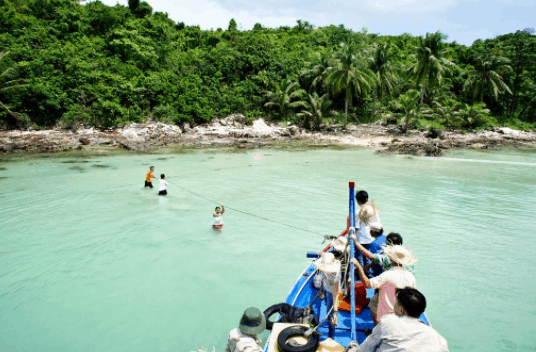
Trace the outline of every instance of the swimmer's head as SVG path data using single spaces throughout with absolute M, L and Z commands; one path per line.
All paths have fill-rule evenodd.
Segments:
M 150 166 L 150 170 L 153 171 L 154 171 L 154 166 Z
M 165 179 L 165 174 L 161 174 L 161 179 Z
M 220 207 L 216 207 L 215 210 L 216 212 L 220 212 L 221 210 L 221 208 Z

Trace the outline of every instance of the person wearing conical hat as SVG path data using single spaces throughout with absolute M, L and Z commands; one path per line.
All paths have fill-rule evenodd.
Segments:
M 416 288 L 416 280 L 414 275 L 406 269 L 406 266 L 413 265 L 417 260 L 410 250 L 400 245 L 391 245 L 384 248 L 384 253 L 389 259 L 393 267 L 375 278 L 370 279 L 366 276 L 363 268 L 355 258 L 352 258 L 351 261 L 356 267 L 359 273 L 361 280 L 366 288 L 379 288 L 377 313 L 372 311 L 374 321 L 376 325 L 384 315 L 393 313 L 396 301 L 395 292 L 397 288 L 403 288 L 407 287 Z
M 338 308 L 338 300 L 341 284 L 341 265 L 339 260 L 335 259 L 334 253 L 329 252 L 321 253 L 321 256 L 315 263 L 318 269 L 317 273 L 314 280 L 314 286 L 319 289 L 323 289 L 326 305 L 329 311 L 332 307 L 332 310 L 327 319 L 330 319 L 329 334 L 330 338 L 334 338 L 335 326 L 337 326 Z
M 228 342 L 225 348 L 225 352 L 263 352 L 262 348 L 259 345 L 261 341 L 258 335 L 264 331 L 266 327 L 266 319 L 263 313 L 257 307 L 250 307 L 245 310 L 240 322 L 239 327 L 232 330 L 231 331 L 228 338 Z

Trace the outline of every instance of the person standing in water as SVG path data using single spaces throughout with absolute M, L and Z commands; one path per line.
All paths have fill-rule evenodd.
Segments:
M 214 218 L 213 229 L 221 229 L 223 226 L 223 219 L 222 217 L 225 211 L 225 209 L 223 205 L 222 204 L 220 209 L 220 207 L 216 207 L 214 212 L 213 215 Z
M 150 171 L 147 173 L 145 183 L 145 187 L 148 187 L 153 188 L 152 181 L 152 179 L 156 178 L 153 174 L 154 170 L 154 166 L 150 166 Z
M 159 193 L 158 194 L 159 196 L 163 196 L 167 195 L 167 186 L 168 184 L 166 180 L 165 179 L 165 174 L 161 174 L 160 185 Z

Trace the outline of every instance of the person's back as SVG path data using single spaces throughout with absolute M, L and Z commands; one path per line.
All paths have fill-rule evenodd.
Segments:
M 383 352 L 448 352 L 448 346 L 446 340 L 430 326 L 427 325 L 419 319 L 408 316 L 398 316 L 395 314 L 388 314 L 383 317 L 370 335 L 371 341 L 377 339 L 381 340 L 380 346 L 367 346 L 366 340 L 361 347 L 360 352 L 370 351 Z
M 264 331 L 266 327 L 266 319 L 263 313 L 257 308 L 251 307 L 246 309 L 240 321 L 239 327 L 234 329 L 229 333 L 228 342 L 225 348 L 224 352 L 262 352 L 262 348 L 258 345 L 262 342 L 257 336 Z
M 405 287 L 405 288 L 396 290 L 396 302 L 393 308 L 394 314 L 385 315 L 375 327 L 372 332 L 360 346 L 350 346 L 349 352 L 448 352 L 448 345 L 446 340 L 430 326 L 427 325 L 419 319 L 420 315 L 425 311 L 426 305 L 426 299 L 417 289 Z
M 377 254 L 381 251 L 382 251 L 386 243 L 386 237 L 385 235 L 381 235 L 377 237 L 376 238 L 370 245 L 369 251 L 373 254 Z M 373 266 L 370 270 L 371 273 L 373 277 L 379 276 L 383 271 L 382 267 L 380 266 Z

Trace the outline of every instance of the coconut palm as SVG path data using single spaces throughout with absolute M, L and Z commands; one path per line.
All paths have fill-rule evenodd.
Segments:
M 266 94 L 269 101 L 263 105 L 268 108 L 271 107 L 277 107 L 282 117 L 286 117 L 291 110 L 292 109 L 302 106 L 305 106 L 305 102 L 300 100 L 294 100 L 299 98 L 306 93 L 303 89 L 301 89 L 298 83 L 293 81 L 289 78 L 285 78 L 278 84 L 273 85 L 275 89 L 273 92 L 269 90 Z
M 394 55 L 390 48 L 390 43 L 383 43 L 375 46 L 370 68 L 373 71 L 376 78 L 376 84 L 374 88 L 374 97 L 371 117 L 374 118 L 376 110 L 376 99 L 378 95 L 382 98 L 393 93 L 396 82 L 396 79 L 394 73 L 394 68 L 392 63 L 392 59 Z
M 513 69 L 508 64 L 509 60 L 508 59 L 494 53 L 486 52 L 482 52 L 477 55 L 475 62 L 467 80 L 464 85 L 464 90 L 472 90 L 474 100 L 478 97 L 479 102 L 483 102 L 484 91 L 488 91 L 496 100 L 501 90 L 512 94 L 511 90 L 504 82 L 500 74 L 500 73 Z
M 308 123 L 314 127 L 314 128 L 318 128 L 324 119 L 331 116 L 331 112 L 328 110 L 332 103 L 332 102 L 329 98 L 328 94 L 324 94 L 321 98 L 315 91 L 313 95 L 309 95 L 309 100 L 306 104 L 305 110 L 297 114 L 300 117 L 304 117 L 304 124 Z
M 363 56 L 367 54 L 365 50 L 358 51 L 356 46 L 351 46 L 341 42 L 341 50 L 334 55 L 335 60 L 334 65 L 327 70 L 326 84 L 330 86 L 333 93 L 345 92 L 345 126 L 347 126 L 348 116 L 348 107 L 352 105 L 352 97 L 361 95 L 372 88 L 375 83 L 375 78 L 374 74 L 368 67 L 366 60 Z
M 489 115 L 490 111 L 484 103 L 478 103 L 472 105 L 464 104 L 462 109 L 460 113 L 461 118 L 465 127 L 471 128 L 476 126 L 480 124 L 486 120 Z
M 442 80 L 444 74 L 450 72 L 448 67 L 455 67 L 454 63 L 444 58 L 448 50 L 443 47 L 443 41 L 444 35 L 438 31 L 433 34 L 427 33 L 425 38 L 419 37 L 420 43 L 419 47 L 415 47 L 416 54 L 409 55 L 417 60 L 408 70 L 407 73 L 415 79 L 416 83 L 422 83 L 422 90 L 420 102 L 419 104 L 422 104 L 427 87 L 433 87 L 439 84 Z
M 27 86 L 22 79 L 12 79 L 18 75 L 18 70 L 13 67 L 9 67 L 0 74 L 0 98 L 6 93 L 10 93 L 23 88 Z M 0 106 L 16 119 L 22 121 L 23 119 L 15 113 L 9 109 L 7 105 L 1 100 L 0 101 Z M 11 52 L 7 51 L 8 52 L 0 52 L 0 68 L 3 62 L 9 54 Z
M 447 126 L 452 126 L 461 121 L 460 110 L 461 105 L 456 100 L 446 97 L 439 101 L 434 101 L 435 113 L 438 118 L 440 123 Z
M 400 110 L 399 120 L 399 124 L 401 127 L 401 132 L 406 133 L 410 125 L 416 123 L 420 117 L 422 117 L 427 106 L 424 104 L 419 105 L 418 102 L 419 96 L 419 92 L 415 90 L 410 90 L 405 94 L 400 96 L 395 104 L 397 110 Z
M 329 52 L 323 55 L 317 52 L 316 54 L 316 58 L 315 62 L 309 64 L 309 65 L 314 64 L 312 68 L 302 71 L 301 74 L 305 77 L 314 77 L 311 85 L 311 89 L 324 80 L 327 76 L 327 71 L 330 66 L 330 62 L 332 54 L 333 53 Z

